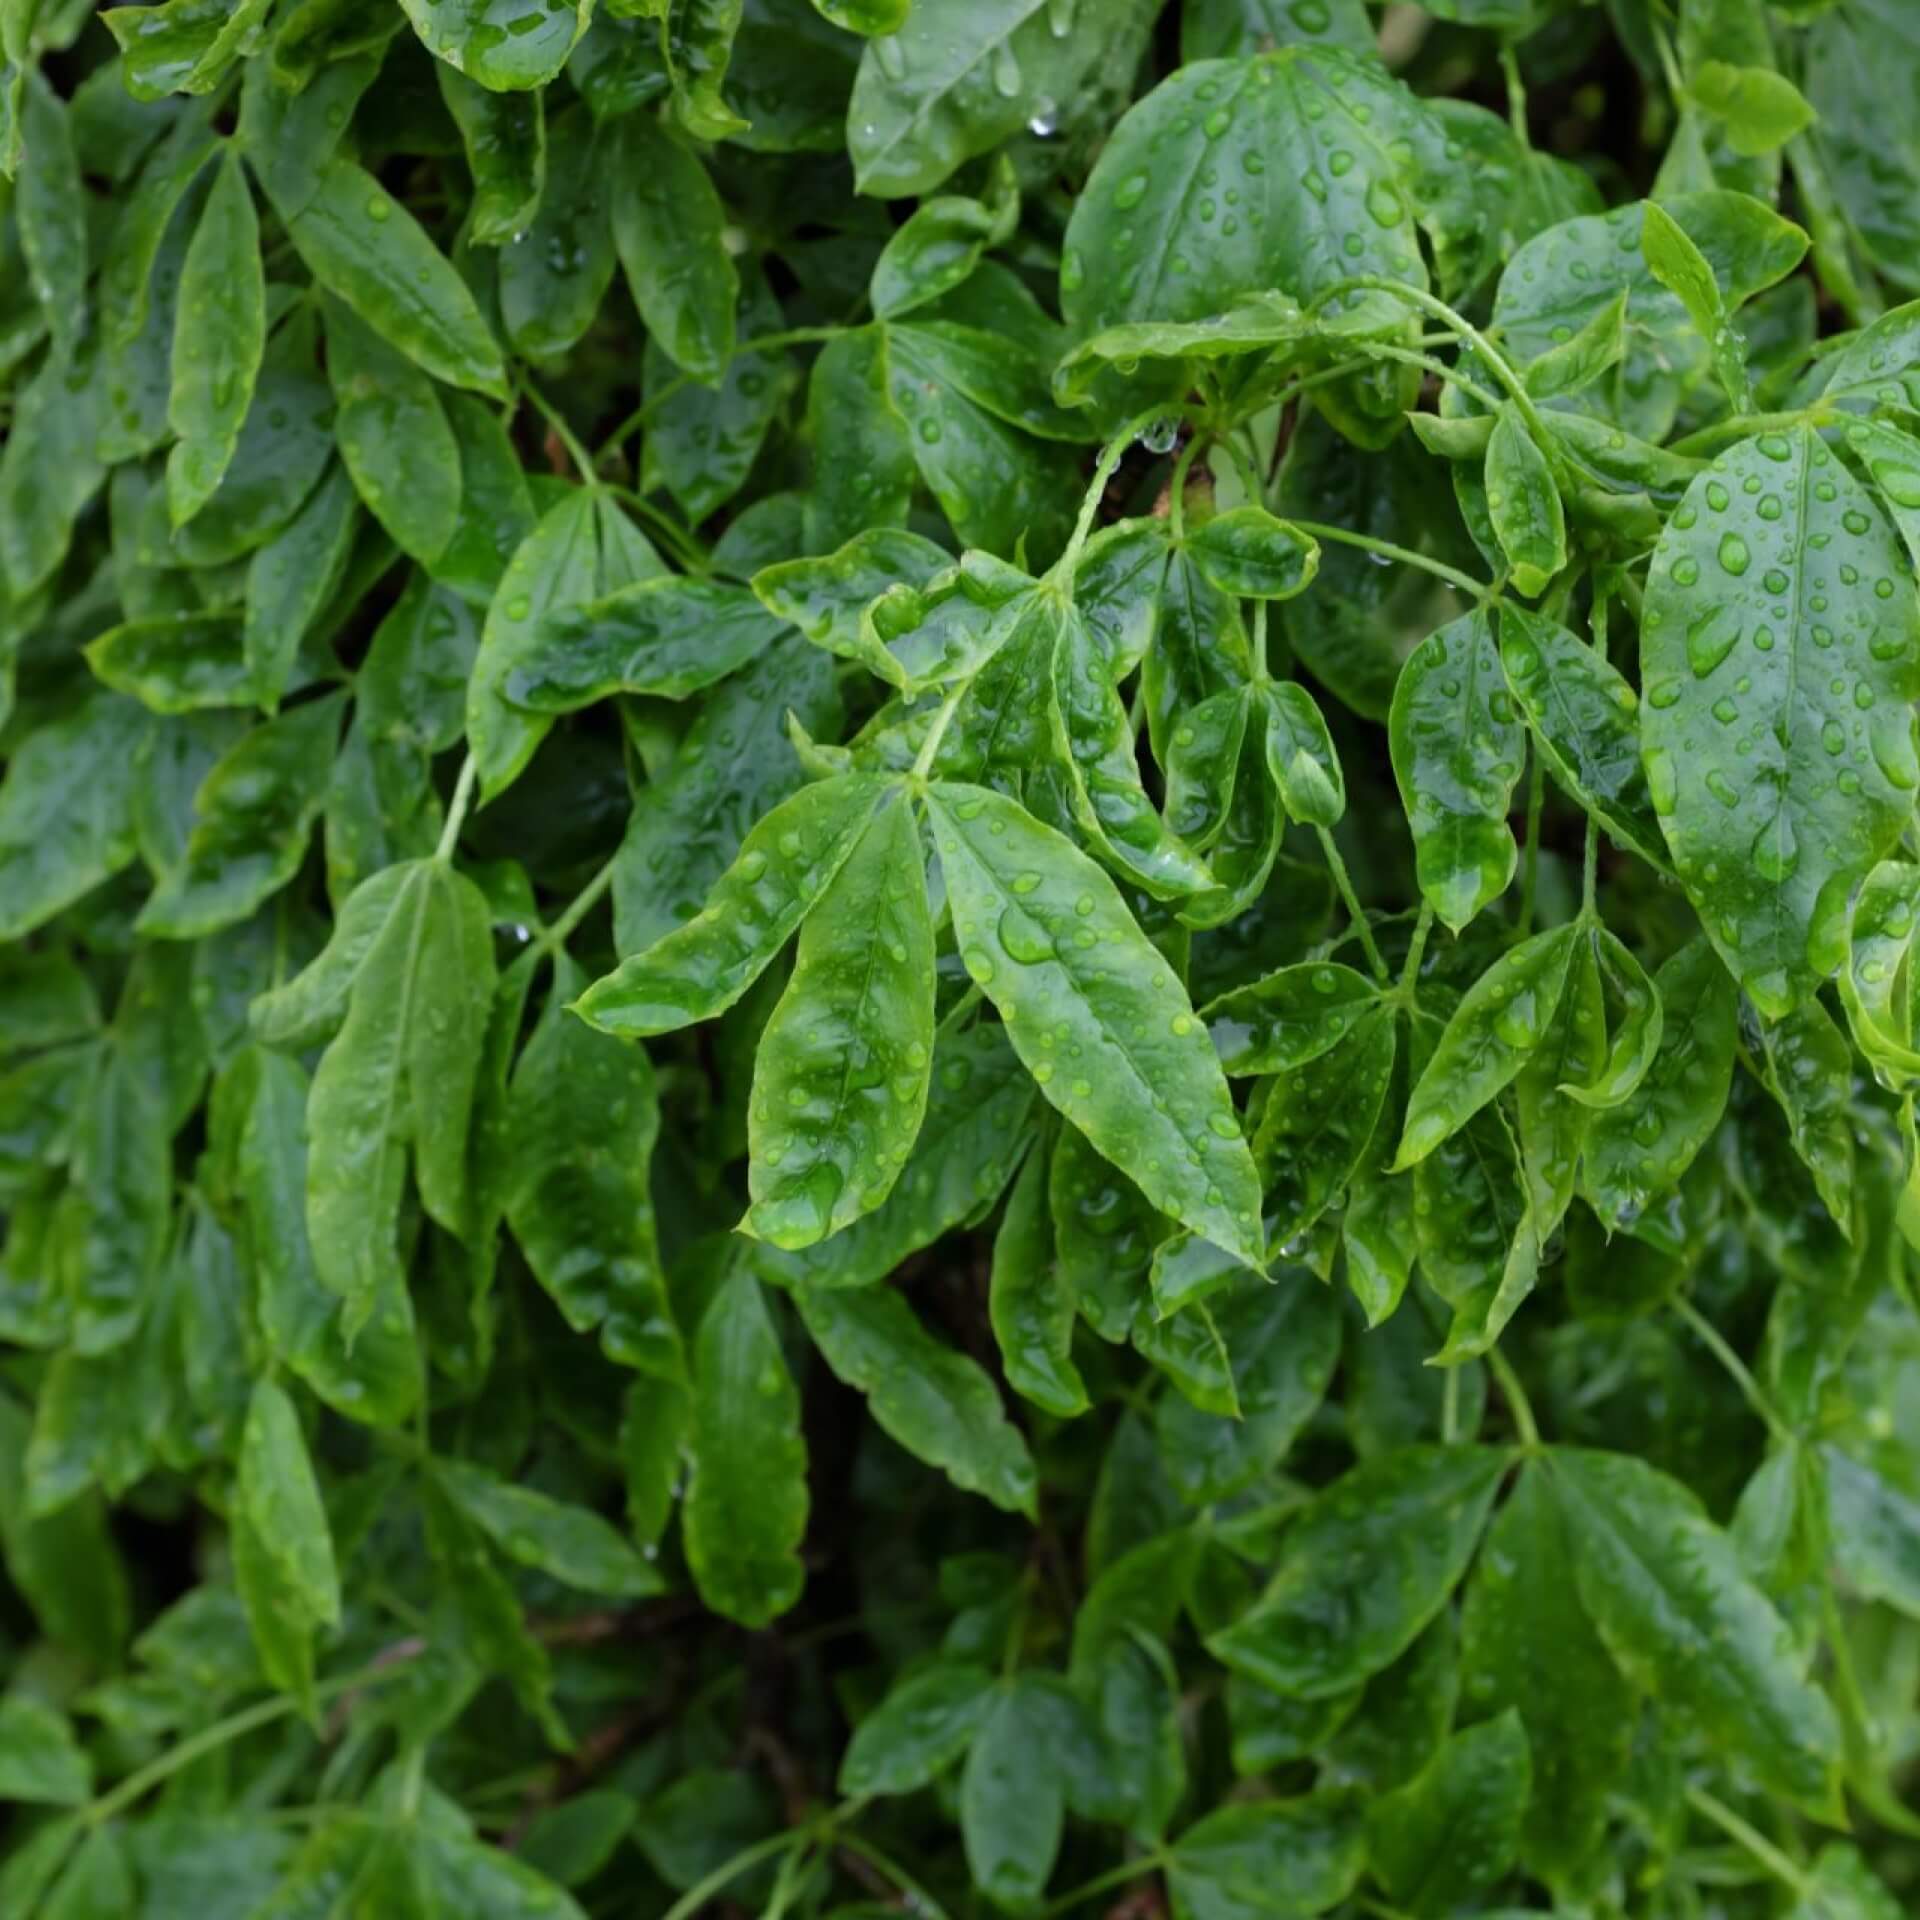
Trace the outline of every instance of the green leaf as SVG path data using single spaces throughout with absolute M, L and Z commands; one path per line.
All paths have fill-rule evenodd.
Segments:
M 1444 923 L 1457 933 L 1509 885 L 1517 864 L 1517 848 L 1505 816 L 1524 761 L 1524 736 L 1501 675 L 1491 622 L 1484 612 L 1474 612 L 1430 634 L 1405 663 L 1393 695 L 1390 736 L 1394 773 L 1413 834 L 1420 890 Z
M 781 630 L 746 588 L 723 582 L 657 573 L 583 605 L 550 611 L 537 624 L 505 677 L 505 696 L 515 705 L 547 715 L 572 711 L 618 692 L 685 698 L 760 655 Z
M 13 1803 L 77 1806 L 85 1802 L 92 1792 L 92 1768 L 89 1759 L 76 1742 L 68 1719 L 49 1705 L 25 1695 L 14 1695 L 0 1702 L 0 1791 Z
M 1552 1884 L 1573 1880 L 1602 1843 L 1606 1798 L 1625 1779 L 1632 1755 L 1633 1720 L 1622 1708 L 1619 1677 L 1566 1572 L 1572 1552 L 1551 1472 L 1540 1463 L 1528 1463 L 1489 1531 L 1485 1547 L 1468 1582 L 1462 1614 L 1463 1691 L 1474 1712 L 1503 1715 L 1517 1711 L 1531 1755 L 1531 1786 L 1519 1832 L 1521 1857 L 1529 1869 Z
M 335 694 L 300 705 L 248 733 L 212 767 L 195 796 L 196 817 L 183 862 L 164 876 L 135 922 L 140 931 L 168 938 L 192 938 L 239 922 L 289 882 L 298 871 L 324 800 L 339 735 L 343 698 Z
M 495 974 L 485 901 L 473 883 L 435 860 L 410 865 L 352 978 L 344 1022 L 319 1063 L 310 1103 L 307 1216 L 317 1272 L 323 1285 L 346 1301 L 350 1334 L 397 1271 L 395 1237 L 407 1140 L 411 1139 L 421 1203 L 451 1233 L 465 1230 L 467 1206 L 466 1132 Z
M 873 268 L 869 298 L 876 318 L 894 319 L 941 298 L 970 277 L 985 251 L 1004 244 L 1014 230 L 1019 210 L 1017 187 L 1009 180 L 998 182 L 995 200 L 989 202 L 960 196 L 941 196 L 925 201 L 889 238 Z
M 840 1767 L 838 1783 L 843 1794 L 863 1796 L 909 1793 L 929 1783 L 962 1755 L 997 1702 L 994 1678 L 981 1667 L 962 1662 L 936 1661 L 906 1676 L 856 1727 Z
M 1598 648 L 1584 644 L 1563 626 L 1521 607 L 1507 605 L 1501 609 L 1499 645 L 1506 681 L 1556 782 L 1603 827 L 1616 844 L 1664 870 L 1665 848 L 1640 759 L 1639 697 Z
M 327 302 L 327 365 L 336 402 L 335 431 L 341 457 L 361 500 L 404 552 L 431 566 L 451 542 L 459 518 L 461 495 L 460 448 L 432 380 L 339 301 Z
M 1722 122 L 1728 142 L 1735 152 L 1750 157 L 1770 153 L 1786 145 L 1815 121 L 1815 111 L 1791 81 L 1769 67 L 1734 65 L 1722 60 L 1709 60 L 1696 67 L 1689 76 L 1688 91 L 1701 108 Z
M 500 246 L 526 232 L 541 205 L 547 162 L 546 130 L 541 96 L 494 92 L 464 76 L 455 66 L 442 61 L 434 69 L 442 97 L 461 132 L 474 187 L 470 231 L 475 244 Z
M 1232 1360 L 1237 1419 L 1203 1413 L 1184 1398 L 1162 1397 L 1155 1409 L 1156 1438 L 1171 1479 L 1190 1505 L 1204 1505 L 1223 1500 L 1279 1467 L 1319 1405 L 1331 1381 L 1340 1346 L 1339 1314 L 1322 1283 L 1298 1269 L 1282 1270 L 1270 1286 L 1243 1280 L 1218 1307 L 1215 1319 Z
M 794 1280 L 811 1288 L 867 1286 L 891 1273 L 908 1255 L 932 1244 L 951 1228 L 983 1217 L 1000 1197 L 1029 1143 L 1036 1089 L 997 1024 L 985 1022 L 938 1039 L 927 1110 L 912 1152 L 886 1203 L 831 1238 L 795 1255 L 769 1249 L 754 1256 L 771 1278 Z
M 1761 1011 L 1776 1018 L 1803 1001 L 1838 958 L 1830 923 L 1850 889 L 1893 847 L 1920 777 L 1907 705 L 1916 691 L 1916 612 L 1895 586 L 1905 568 L 1891 529 L 1866 491 L 1810 432 L 1743 440 L 1691 488 L 1655 552 L 1642 626 L 1643 742 L 1649 783 L 1677 869 L 1720 953 Z M 1833 608 L 1819 585 L 1844 566 L 1867 584 Z M 1836 672 L 1827 654 L 1844 634 L 1850 671 Z
M 168 418 L 178 441 L 168 457 L 167 476 L 169 514 L 174 527 L 191 518 L 213 495 L 234 456 L 261 365 L 265 342 L 265 288 L 257 217 L 241 160 L 230 151 L 219 166 L 185 257 L 176 312 Z
M 942 781 L 929 788 L 928 801 L 964 964 L 1003 1015 L 1016 1050 L 1046 1096 L 1097 1148 L 1137 1182 L 1154 1205 L 1257 1267 L 1262 1249 L 1254 1168 L 1215 1055 L 1172 970 L 1139 931 L 1109 878 L 1066 841 L 998 793 Z
M 1201 1009 L 1225 1071 L 1231 1075 L 1269 1074 L 1304 1065 L 1333 1049 L 1350 1030 L 1358 1015 L 1379 996 L 1378 984 L 1352 969 L 1336 963 L 1304 963 L 1282 968 L 1245 987 L 1227 992 Z
M 1410 1097 L 1399 1149 L 1392 1172 L 1414 1165 L 1463 1126 L 1518 1075 L 1541 1044 L 1560 1001 L 1581 928 L 1569 923 L 1532 937 L 1513 948 L 1476 980 L 1447 1024 Z
M 408 18 L 428 50 L 483 87 L 499 92 L 541 87 L 558 75 L 592 14 L 591 0 L 567 0 L 532 17 L 512 13 L 497 0 L 400 0 Z
M 1320 552 L 1317 542 L 1259 506 L 1247 504 L 1206 520 L 1189 539 L 1188 548 L 1201 571 L 1218 587 L 1232 594 L 1268 599 L 1287 599 L 1307 589 L 1317 572 Z
M 1415 237 L 1411 142 L 1426 137 L 1425 113 L 1412 96 L 1357 56 L 1325 46 L 1289 46 L 1236 61 L 1195 61 L 1172 75 L 1121 118 L 1073 210 L 1061 263 L 1062 311 L 1071 330 L 1082 336 L 1125 321 L 1199 321 L 1241 295 L 1275 288 L 1304 303 L 1354 275 L 1377 274 L 1423 288 L 1427 280 Z M 1229 181 L 1249 175 L 1302 184 L 1300 193 L 1249 192 L 1243 218 L 1212 220 L 1190 185 L 1207 165 Z M 1382 295 L 1367 292 L 1328 303 L 1334 326 L 1359 330 L 1389 322 L 1396 310 Z
M 1143 47 L 1153 10 L 1130 0 L 1113 7 L 1085 10 L 1042 0 L 915 0 L 902 25 L 865 47 L 848 109 L 848 147 L 859 192 L 895 197 L 931 191 L 967 159 L 990 150 L 1043 115 L 1042 102 L 1072 104 L 1098 85 L 1102 71 L 1131 72 Z
M 800 1404 L 758 1281 L 744 1267 L 734 1266 L 701 1320 L 694 1350 L 693 1470 L 684 1508 L 683 1531 L 688 1562 L 704 1602 L 743 1625 L 760 1626 L 784 1612 L 799 1598 L 804 1576 L 797 1550 L 807 1522 L 806 1448 L 799 1425 Z
M 1716 374 L 1736 414 L 1751 411 L 1752 396 L 1743 343 L 1733 331 L 1713 269 L 1681 225 L 1654 202 L 1646 204 L 1639 244 L 1654 276 L 1681 300 L 1696 330 L 1712 347 Z
M 1507 1461 L 1498 1450 L 1464 1447 L 1408 1447 L 1363 1463 L 1318 1495 L 1290 1531 L 1279 1572 L 1250 1611 L 1207 1644 L 1228 1667 L 1285 1694 L 1316 1699 L 1343 1692 L 1399 1657 L 1444 1604 L 1473 1553 Z
M 1444 1915 L 1499 1881 L 1513 1861 L 1531 1785 L 1528 1739 L 1517 1712 L 1510 1708 L 1496 1718 L 1452 1736 L 1416 1778 L 1373 1804 L 1367 1815 L 1369 1865 L 1398 1908 L 1416 1916 Z
M 159 6 L 114 8 L 100 15 L 125 54 L 127 85 L 137 98 L 153 98 L 172 92 L 203 93 L 212 89 L 247 45 L 267 10 L 266 0 L 239 0 L 238 4 L 209 4 L 209 0 L 165 0 Z
M 666 574 L 653 548 L 596 488 L 573 489 L 549 507 L 517 547 L 491 600 L 467 691 L 466 728 L 470 747 L 479 766 L 483 795 L 491 799 L 520 776 L 552 721 L 509 703 L 506 690 L 514 670 L 537 649 L 547 616 L 599 599 L 622 587 Z
M 1287 1800 L 1257 1800 L 1225 1805 L 1189 1826 L 1174 1842 L 1166 1871 L 1175 1920 L 1261 1920 L 1265 1917 L 1315 1915 L 1337 1906 L 1356 1890 L 1365 1864 L 1363 1831 L 1354 1797 L 1336 1789 Z
M 1741 1569 L 1732 1546 L 1685 1488 L 1634 1457 L 1572 1449 L 1554 1449 L 1547 1463 L 1566 1523 L 1580 1598 L 1616 1662 L 1640 1686 L 1684 1713 L 1766 1784 L 1822 1818 L 1837 1818 L 1838 1723 L 1830 1702 L 1808 1679 L 1785 1624 Z
M 316 281 L 348 305 L 374 330 L 435 379 L 504 399 L 506 382 L 499 351 L 466 286 L 407 209 L 395 202 L 372 175 L 345 159 L 335 158 L 319 174 L 311 198 L 287 220 L 289 234 Z
M 1848 959 L 1839 972 L 1838 988 L 1855 1042 L 1882 1084 L 1903 1092 L 1920 1072 L 1920 1053 L 1913 1044 L 1910 949 L 1920 907 L 1920 868 L 1890 860 L 1875 867 L 1863 883 L 1850 911 Z
M 1077 1303 L 1056 1256 L 1048 1199 L 1049 1159 L 1037 1149 L 1027 1157 L 1016 1180 L 994 1241 L 989 1288 L 989 1318 L 1009 1386 L 1056 1417 L 1071 1418 L 1088 1409 L 1087 1388 L 1070 1355 Z
M 269 1380 L 254 1388 L 239 1459 L 232 1541 L 236 1578 L 266 1673 L 276 1684 L 297 1696 L 310 1719 L 315 1711 L 312 1638 L 318 1629 L 338 1624 L 342 1607 L 331 1532 L 298 1418 L 284 1391 Z
M 609 1033 L 630 1037 L 664 1032 L 720 1014 L 744 994 L 820 900 L 899 784 L 885 775 L 847 774 L 803 788 L 771 810 L 746 836 L 733 863 L 715 884 L 701 913 L 590 987 L 577 1004 L 582 1017 Z
M 498 257 L 500 314 L 509 343 L 520 353 L 542 361 L 562 354 L 575 346 L 591 326 L 608 292 L 617 262 L 611 217 L 612 191 L 607 162 L 618 149 L 582 106 L 556 113 L 548 130 L 546 172 L 535 212 L 503 240 Z
M 974 1361 L 931 1337 L 899 1292 L 884 1288 L 800 1288 L 794 1294 L 802 1319 L 825 1360 L 839 1378 L 866 1393 L 874 1420 L 908 1452 L 945 1472 L 957 1487 L 981 1494 L 1004 1510 L 1034 1515 L 1035 1471 L 1022 1436 L 1005 1418 L 993 1382 Z
M 727 216 L 706 170 L 697 157 L 655 120 L 638 114 L 622 121 L 611 216 L 614 238 L 629 288 L 651 336 L 690 377 L 712 383 L 718 378 L 732 352 L 739 278 L 723 240 Z
M 1293 1248 L 1338 1201 L 1374 1141 L 1393 1074 L 1398 1040 L 1394 1020 L 1384 1006 L 1364 1007 L 1332 1047 L 1301 1064 L 1281 1068 L 1269 1084 L 1253 1147 L 1267 1190 L 1267 1222 L 1270 1241 Z
M 272 707 L 286 690 L 303 640 L 320 619 L 344 577 L 359 527 L 355 490 L 344 466 L 329 466 L 318 487 L 284 528 L 254 552 L 248 566 L 243 648 L 248 677 L 263 704 Z
M 136 703 L 103 690 L 93 692 L 65 715 L 39 727 L 11 755 L 0 789 L 0 937 L 18 939 L 126 867 L 136 856 L 132 806 L 139 777 L 137 754 L 152 722 Z
M 825 345 L 809 374 L 807 419 L 814 460 L 814 478 L 806 502 L 807 548 L 817 552 L 835 549 L 874 527 L 904 527 L 917 473 L 909 436 L 889 397 L 886 330 L 876 327 L 842 333 Z
M 1714 363 L 1711 339 L 1697 331 L 1682 299 L 1659 280 L 1640 249 L 1648 202 L 1559 221 L 1527 242 L 1508 261 L 1496 292 L 1493 319 L 1504 353 L 1523 367 L 1569 340 L 1625 291 L 1627 354 L 1604 378 L 1580 391 L 1578 408 L 1646 441 L 1664 439 L 1682 398 Z M 1711 272 L 1721 307 L 1729 314 L 1792 271 L 1806 250 L 1806 233 L 1748 195 L 1719 189 L 1666 197 L 1661 212 L 1682 230 Z
M 1567 563 L 1568 552 L 1564 514 L 1556 481 L 1545 453 L 1536 443 L 1518 407 L 1508 401 L 1497 415 L 1485 456 L 1485 493 L 1492 524 L 1518 592 L 1531 597 L 1541 593 Z
M 308 1075 L 290 1058 L 256 1049 L 241 1057 L 230 1082 L 230 1097 L 245 1110 L 236 1152 L 236 1183 L 245 1214 L 261 1329 L 269 1348 L 335 1411 L 370 1424 L 392 1426 L 406 1419 L 420 1400 L 424 1371 L 410 1298 L 401 1274 L 389 1274 L 378 1289 L 365 1323 L 350 1342 L 343 1331 L 344 1305 L 320 1281 L 307 1231 L 306 1206 Z
M 464 1462 L 438 1461 L 433 1469 L 453 1502 L 511 1558 L 585 1591 L 633 1599 L 661 1592 L 663 1579 L 608 1522 L 585 1508 L 565 1503 Z
M 556 959 L 552 993 L 514 1071 L 506 1122 L 508 1153 L 494 1174 L 508 1223 L 534 1274 L 577 1334 L 598 1330 L 608 1357 L 670 1380 L 684 1371 L 679 1335 L 669 1306 L 648 1176 L 660 1123 L 655 1076 L 644 1049 L 597 1032 L 570 1011 L 582 980 L 576 965 Z
M 1663 1013 L 1659 1044 L 1644 1079 L 1626 1102 L 1595 1116 L 1585 1150 L 1581 1190 L 1612 1231 L 1630 1227 L 1652 1200 L 1677 1182 L 1720 1123 L 1731 1081 L 1736 1034 L 1737 992 L 1706 940 L 1696 939 L 1662 965 L 1654 979 Z
M 1776 1022 L 1758 1022 L 1757 1042 L 1762 1080 L 1785 1114 L 1794 1149 L 1812 1175 L 1817 1190 L 1844 1237 L 1852 1238 L 1855 1153 L 1851 1124 L 1853 1058 L 1844 1035 L 1818 1001 L 1810 1001 Z
M 830 1235 L 884 1203 L 912 1149 L 926 1106 L 934 1042 L 934 947 L 920 843 L 908 794 L 898 788 L 865 829 L 802 928 L 793 973 L 760 1038 L 750 1111 L 749 1230 L 783 1249 L 800 1249 Z

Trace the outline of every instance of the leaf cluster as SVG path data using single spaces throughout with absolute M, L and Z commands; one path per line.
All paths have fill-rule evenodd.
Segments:
M 1920 26 L 1906 0 L 805 0 L 0 0 L 0 1912 L 10 1920 L 571 1920 L 617 1914 L 1049 1920 L 1085 1902 L 1130 1920 L 1889 1920 L 1920 1902 L 1920 960 L 1920 137 Z

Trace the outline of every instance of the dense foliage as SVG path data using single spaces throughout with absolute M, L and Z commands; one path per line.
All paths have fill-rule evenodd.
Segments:
M 0 0 L 0 664 L 0 1802 L 5 1920 L 548 1920 L 699 1913 L 1355 1920 L 1893 1920 L 1920 1904 L 1919 964 L 1920 295 L 1920 22 L 1898 0 L 679 0 Z

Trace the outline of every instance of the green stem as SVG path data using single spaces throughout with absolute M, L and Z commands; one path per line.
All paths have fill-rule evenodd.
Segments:
M 441 862 L 450 861 L 470 805 L 478 774 L 477 762 L 470 752 L 463 761 L 449 806 L 447 815 L 434 857 Z
M 1180 542 L 1184 535 L 1184 506 L 1187 481 L 1190 470 L 1206 439 L 1204 434 L 1197 432 L 1191 435 L 1177 457 L 1169 484 L 1169 529 L 1174 543 Z
M 536 943 L 544 951 L 557 952 L 612 884 L 618 867 L 619 856 L 615 855 L 605 863 L 556 920 L 538 936 Z
M 646 424 L 652 413 L 693 382 L 691 376 L 680 375 L 642 402 L 602 443 L 599 456 L 602 460 L 619 449 L 632 434 Z M 732 360 L 756 352 L 768 352 L 795 345 L 824 343 L 849 329 L 841 327 L 820 326 L 791 329 L 737 342 L 728 357 Z
M 1720 1333 L 1685 1295 L 1675 1295 L 1671 1303 L 1674 1311 L 1709 1350 L 1735 1383 L 1750 1406 L 1777 1442 L 1792 1439 L 1791 1430 L 1770 1403 L 1747 1367 Z
M 1814 1901 L 1819 1890 L 1808 1874 L 1741 1816 L 1704 1789 L 1690 1785 L 1686 1790 L 1689 1803 L 1700 1813 L 1730 1836 L 1758 1862 L 1804 1900 Z
M 690 572 L 706 573 L 709 569 L 709 557 L 694 535 L 637 490 L 620 487 L 611 490 L 644 518 L 664 537 L 683 567 Z
M 1464 572 L 1410 549 L 1345 528 L 1288 516 L 1289 523 L 1316 538 L 1355 547 L 1422 570 L 1444 580 L 1484 604 L 1498 604 L 1504 598 L 1497 590 L 1477 582 Z
M 1539 856 L 1539 838 L 1544 802 L 1544 769 L 1538 750 L 1531 754 L 1525 851 L 1518 933 L 1523 938 L 1530 934 L 1535 911 Z
M 914 779 L 923 780 L 927 778 L 940 745 L 957 705 L 971 684 L 971 677 L 958 682 L 947 696 L 935 715 L 927 737 L 917 755 L 911 772 Z
M 1596 823 L 1590 815 L 1586 820 L 1583 854 L 1582 909 L 1584 918 L 1591 920 L 1596 918 L 1598 830 Z
M 1068 581 L 1091 532 L 1093 522 L 1105 490 L 1130 446 L 1147 427 L 1166 417 L 1170 409 L 1163 407 L 1144 412 L 1130 420 L 1102 451 L 1093 476 L 1085 493 L 1072 535 L 1065 551 L 1050 572 L 1055 577 Z
M 1517 57 L 1516 45 L 1510 40 L 1503 40 L 1500 49 L 1500 61 L 1506 85 L 1510 126 L 1523 147 L 1530 146 L 1527 115 L 1527 96 Z
M 1456 1366 L 1447 1369 L 1443 1389 L 1441 1437 L 1443 1444 L 1449 1446 L 1456 1444 L 1459 1438 L 1459 1393 L 1460 1369 Z
M 1112 1889 L 1164 1868 L 1169 1860 L 1163 1851 L 1157 1850 L 1101 1874 L 1062 1895 L 1040 1910 L 1039 1920 L 1050 1920 L 1056 1915 Z
M 810 1826 L 792 1828 L 752 1844 L 732 1856 L 699 1881 L 668 1908 L 661 1920 L 688 1920 L 721 1890 L 755 1865 L 789 1848 L 807 1843 L 816 1836 L 816 1829 Z
M 894 1883 L 906 1895 L 919 1920 L 948 1920 L 946 1910 L 927 1888 L 889 1856 L 854 1832 L 848 1830 L 838 1833 L 836 1845 L 863 1859 Z
M 1372 972 L 1383 985 L 1390 980 L 1390 972 L 1376 944 L 1370 924 L 1355 892 L 1346 865 L 1328 828 L 1317 825 L 1315 829 L 1335 883 Z
M 592 485 L 596 476 L 595 464 L 561 413 L 523 372 L 518 378 L 519 391 L 529 400 L 546 421 L 567 452 L 583 481 Z
M 1817 427 L 1828 424 L 1835 418 L 1832 409 L 1824 405 L 1816 405 L 1808 408 L 1784 412 L 1735 415 L 1703 427 L 1673 443 L 1668 451 L 1685 457 L 1709 452 L 1728 442 L 1772 431 L 1787 431 L 1806 425 Z
M 1529 1399 L 1511 1363 L 1496 1345 L 1486 1350 L 1485 1359 L 1500 1389 L 1523 1445 L 1529 1449 L 1537 1449 L 1541 1444 L 1541 1437 Z
M 1309 304 L 1310 311 L 1349 291 L 1372 290 L 1389 293 L 1444 323 L 1482 359 L 1508 393 L 1543 451 L 1556 444 L 1517 370 L 1465 316 L 1424 289 L 1383 276 L 1361 275 L 1344 279 L 1315 297 Z
M 1397 996 L 1410 1001 L 1417 985 L 1419 970 L 1435 916 L 1431 904 L 1423 901 L 1410 940 L 1407 955 L 1395 991 Z
M 78 1817 L 90 1826 L 103 1824 L 152 1789 L 206 1754 L 299 1711 L 299 1703 L 289 1696 L 281 1695 L 235 1713 L 181 1741 L 81 1809 Z M 375 1662 L 351 1674 L 320 1683 L 314 1691 L 316 1704 L 373 1686 L 401 1670 L 406 1658 Z
M 1474 399 L 1490 412 L 1497 413 L 1502 403 L 1498 396 L 1445 362 L 1431 355 L 1384 342 L 1372 344 L 1370 351 L 1372 359 L 1382 358 L 1415 366 L 1432 373 L 1445 382 L 1456 387 Z

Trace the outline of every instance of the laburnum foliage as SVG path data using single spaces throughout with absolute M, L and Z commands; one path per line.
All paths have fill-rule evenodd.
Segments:
M 1919 756 L 1920 11 L 1894 0 L 548 0 L 0 0 L 0 1803 L 0 1911 L 10 1920 L 550 1920 L 620 1915 L 1186 1920 L 1895 1920 L 1920 1902 Z

